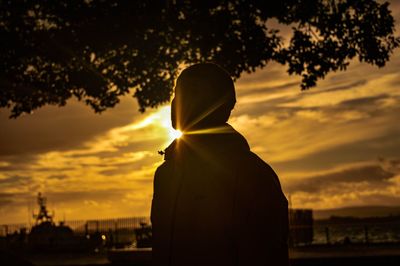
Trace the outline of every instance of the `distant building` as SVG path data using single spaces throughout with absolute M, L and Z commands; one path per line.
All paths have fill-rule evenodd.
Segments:
M 304 244 L 311 244 L 313 241 L 313 213 L 312 209 L 289 209 L 289 244 L 293 246 L 293 245 Z

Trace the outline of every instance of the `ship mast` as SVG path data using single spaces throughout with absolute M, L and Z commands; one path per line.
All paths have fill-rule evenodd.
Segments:
M 39 206 L 39 212 L 36 216 L 35 213 L 33 216 L 36 220 L 35 224 L 40 224 L 44 222 L 48 222 L 53 223 L 53 216 L 49 214 L 49 213 L 46 207 L 47 198 L 42 196 L 42 195 L 39 191 L 37 198 L 37 202 Z

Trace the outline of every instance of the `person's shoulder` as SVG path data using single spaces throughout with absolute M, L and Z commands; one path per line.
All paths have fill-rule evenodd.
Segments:
M 168 180 L 172 178 L 170 178 L 172 175 L 172 165 L 170 161 L 165 161 L 160 165 L 158 166 L 155 172 L 153 183 L 154 181 L 154 186 L 157 187 L 163 184 L 165 184 L 169 182 Z
M 171 171 L 172 163 L 169 161 L 164 161 L 156 168 L 155 175 L 156 176 L 164 175 L 170 172 Z
M 258 155 L 251 151 L 249 151 L 248 156 L 248 160 L 252 161 L 250 162 L 252 163 L 258 166 L 259 167 L 264 168 L 268 169 L 267 168 L 272 170 L 272 169 L 269 164 L 259 157 Z
M 253 182 L 255 186 L 259 186 L 261 188 L 267 188 L 274 191 L 281 192 L 281 185 L 278 176 L 271 166 L 256 154 L 250 151 L 249 151 L 243 159 L 242 161 L 243 163 L 240 171 L 244 177 L 250 182 Z
M 243 161 L 245 164 L 248 171 L 253 172 L 262 173 L 272 177 L 273 176 L 277 176 L 275 172 L 271 166 L 257 155 L 251 151 L 250 151 L 248 152 L 247 152 L 243 159 Z

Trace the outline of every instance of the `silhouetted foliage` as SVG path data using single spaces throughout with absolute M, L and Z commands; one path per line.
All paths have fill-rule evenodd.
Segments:
M 346 69 L 351 59 L 357 57 L 361 61 L 382 67 L 388 61 L 390 54 L 400 43 L 400 39 L 393 36 L 394 22 L 387 3 L 380 4 L 373 0 L 293 0 L 269 1 L 245 0 L 226 1 L 208 0 L 195 1 L 165 0 L 161 1 L 149 0 L 88 0 L 82 1 L 54 0 L 41 0 L 21 1 L 1 1 L 0 19 L 1 59 L 0 82 L 0 107 L 11 107 L 11 118 L 47 104 L 64 105 L 71 96 L 82 100 L 98 113 L 118 103 L 119 97 L 133 91 L 142 112 L 149 107 L 155 107 L 170 99 L 174 82 L 180 65 L 211 61 L 217 63 L 229 71 L 234 78 L 238 78 L 242 72 L 251 72 L 266 65 L 271 60 L 288 66 L 288 73 L 302 76 L 301 88 L 306 89 L 315 85 L 317 80 L 324 77 L 328 72 Z M 284 45 L 279 31 L 265 22 L 272 20 L 292 27 L 293 34 L 288 45 Z

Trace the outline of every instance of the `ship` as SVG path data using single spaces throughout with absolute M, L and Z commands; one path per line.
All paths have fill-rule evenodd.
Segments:
M 103 244 L 101 240 L 92 237 L 77 235 L 75 235 L 73 230 L 63 222 L 55 223 L 54 220 L 54 212 L 52 215 L 46 208 L 47 199 L 39 191 L 37 198 L 37 202 L 39 206 L 39 210 L 37 214 L 33 214 L 33 218 L 35 219 L 35 224 L 31 229 L 27 237 L 27 242 L 29 250 L 46 252 L 53 251 L 61 252 L 72 251 L 88 251 L 99 247 Z

